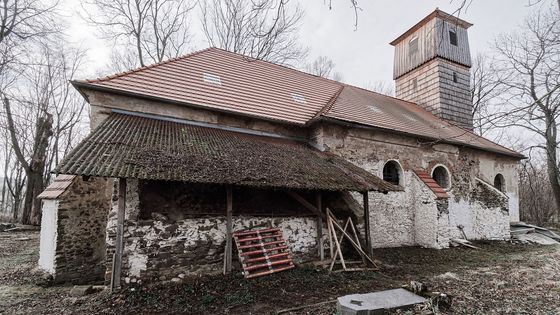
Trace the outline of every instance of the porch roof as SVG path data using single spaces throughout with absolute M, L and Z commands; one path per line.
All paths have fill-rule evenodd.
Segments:
M 189 124 L 183 122 L 130 115 L 119 113 L 113 113 L 91 133 L 55 168 L 55 173 L 105 177 L 179 181 L 247 186 L 267 188 L 339 191 L 394 191 L 402 189 L 384 181 L 371 173 L 337 156 L 317 150 L 303 142 L 267 136 L 248 134 L 239 132 Z

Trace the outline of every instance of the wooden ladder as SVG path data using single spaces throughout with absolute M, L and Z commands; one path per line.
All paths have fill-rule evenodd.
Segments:
M 236 231 L 233 235 L 238 251 L 239 258 L 243 269 L 245 278 L 252 278 L 290 269 L 295 267 L 287 245 L 282 235 L 282 231 L 278 228 L 267 228 L 265 229 L 248 230 Z

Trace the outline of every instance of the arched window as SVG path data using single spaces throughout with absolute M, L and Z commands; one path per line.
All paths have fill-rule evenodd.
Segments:
M 398 162 L 392 160 L 386 162 L 383 168 L 383 180 L 384 180 L 391 183 L 395 185 L 400 185 L 400 183 L 402 175 L 402 170 Z
M 494 187 L 500 191 L 503 192 L 505 191 L 505 180 L 503 176 L 503 175 L 498 173 L 495 177 L 494 180 Z
M 450 176 L 449 172 L 444 166 L 440 165 L 440 166 L 435 167 L 432 172 L 432 177 L 441 188 L 448 189 L 450 186 Z

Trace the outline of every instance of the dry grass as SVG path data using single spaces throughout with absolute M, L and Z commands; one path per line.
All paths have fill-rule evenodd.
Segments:
M 430 289 L 447 293 L 453 297 L 453 306 L 444 313 L 458 314 L 560 314 L 560 247 L 516 245 L 503 242 L 479 242 L 480 250 L 457 248 L 446 250 L 435 250 L 416 248 L 406 248 L 377 250 L 375 256 L 385 264 L 380 272 L 341 273 L 333 274 L 302 268 L 251 280 L 244 280 L 240 275 L 209 277 L 192 279 L 182 284 L 165 284 L 128 290 L 112 296 L 104 292 L 78 298 L 69 296 L 70 286 L 61 286 L 45 288 L 36 285 L 38 274 L 35 268 L 38 257 L 38 232 L 28 232 L 6 237 L 6 233 L 0 233 L 0 313 L 93 314 L 185 313 L 196 314 L 270 314 L 282 309 L 332 300 L 341 295 L 353 293 L 362 293 L 398 287 L 412 280 L 426 283 Z M 336 306 L 332 303 L 302 310 L 299 314 L 333 314 Z M 432 310 L 440 312 L 435 304 L 417 308 L 416 313 Z M 29 241 L 15 241 L 23 237 L 30 237 Z

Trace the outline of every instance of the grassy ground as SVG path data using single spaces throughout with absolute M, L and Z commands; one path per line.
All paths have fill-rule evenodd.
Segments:
M 382 249 L 375 252 L 375 257 L 384 263 L 380 272 L 328 273 L 307 268 L 297 268 L 293 270 L 247 281 L 239 275 L 195 278 L 180 284 L 164 284 L 147 288 L 135 288 L 112 295 L 102 292 L 82 297 L 72 297 L 69 293 L 71 286 L 40 287 L 40 274 L 35 268 L 38 257 L 38 232 L 0 233 L 0 313 L 49 314 L 179 314 L 273 314 L 280 310 L 297 306 L 334 300 L 339 296 L 352 293 L 363 293 L 399 287 L 413 280 L 425 283 L 431 289 L 450 294 L 453 299 L 452 307 L 443 313 L 459 314 L 560 314 L 560 247 L 552 246 L 548 247 L 510 244 L 505 242 L 489 242 L 477 243 L 479 250 L 456 248 L 445 250 L 435 250 L 416 248 Z M 295 314 L 332 314 L 336 312 L 334 303 L 304 309 Z M 413 312 L 425 314 L 434 307 L 422 306 Z

